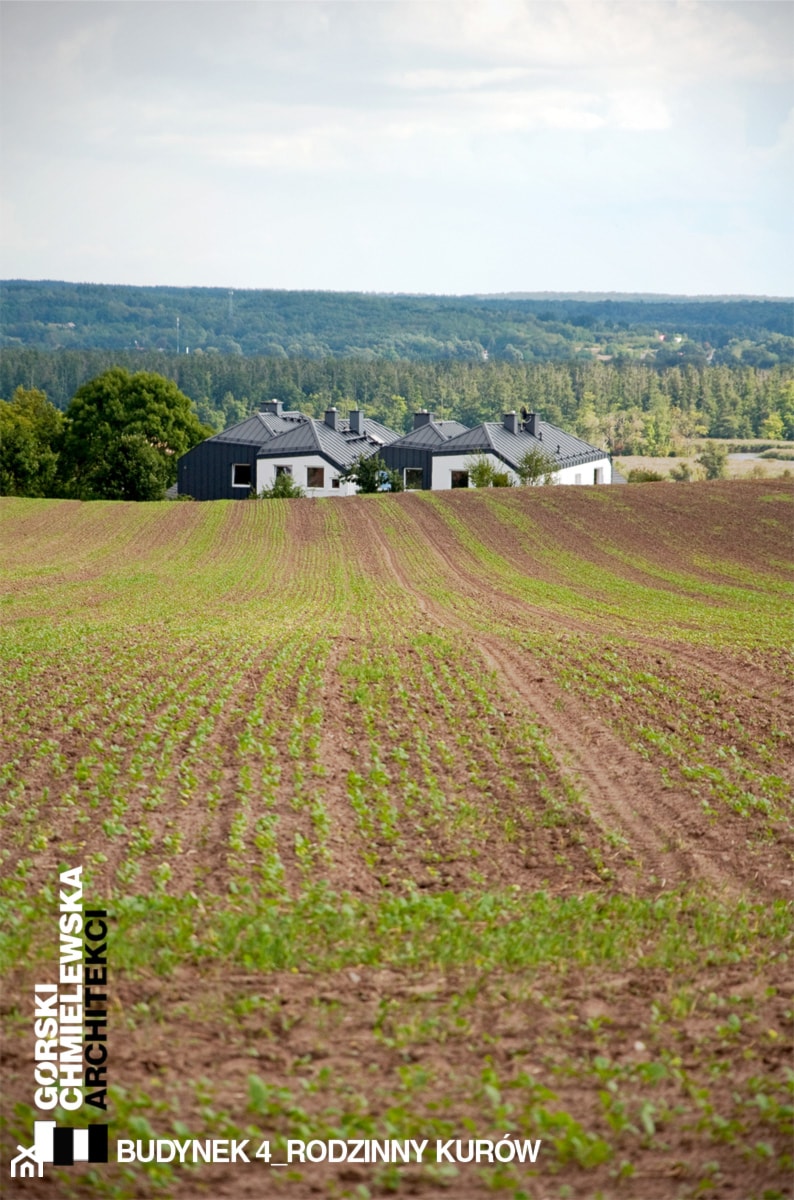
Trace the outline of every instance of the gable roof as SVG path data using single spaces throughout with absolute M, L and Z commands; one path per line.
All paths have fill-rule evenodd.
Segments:
M 393 446 L 429 449 L 439 446 L 444 442 L 463 433 L 468 432 L 468 427 L 456 421 L 447 420 L 443 421 L 430 420 L 391 443 Z
M 380 443 L 366 436 L 333 429 L 324 422 L 308 418 L 293 428 L 271 439 L 260 447 L 256 459 L 266 459 L 313 454 L 320 454 L 341 470 L 348 468 L 362 455 L 368 457 L 380 451 Z
M 366 435 L 383 445 L 391 444 L 400 437 L 398 433 L 374 419 L 364 417 L 363 422 Z M 353 436 L 360 436 L 352 432 L 349 419 L 339 418 L 337 422 L 337 429 L 347 435 L 349 432 Z
M 206 440 L 212 442 L 229 442 L 259 446 L 274 437 L 294 427 L 296 423 L 301 423 L 307 420 L 304 414 L 297 412 L 278 415 L 268 413 L 258 412 Z
M 494 453 L 511 467 L 516 468 L 525 454 L 532 450 L 543 450 L 556 464 L 558 468 L 577 465 L 606 458 L 606 452 L 545 421 L 538 421 L 536 427 L 541 436 L 533 436 L 521 429 L 515 434 L 505 428 L 503 424 L 492 422 L 485 422 L 476 427 L 446 441 L 434 452 L 438 455 Z

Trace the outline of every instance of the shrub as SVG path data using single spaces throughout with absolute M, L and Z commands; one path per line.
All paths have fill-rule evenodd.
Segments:
M 664 476 L 657 472 L 645 469 L 633 469 L 628 472 L 627 482 L 632 483 L 642 483 L 663 481 Z
M 355 482 L 359 492 L 366 494 L 373 494 L 379 492 L 401 492 L 403 488 L 403 482 L 399 471 L 389 469 L 386 463 L 377 455 L 366 456 L 362 455 L 339 477 L 345 480 L 349 480 Z
M 716 443 L 705 447 L 696 461 L 704 468 L 707 480 L 723 479 L 727 473 L 727 449 L 722 445 Z
M 470 482 L 475 488 L 482 488 L 494 486 L 495 468 L 486 454 L 479 454 L 466 460 L 465 468 L 468 473 Z
M 552 485 L 556 464 L 554 460 L 547 452 L 540 448 L 534 448 L 526 452 L 518 464 L 517 471 L 522 486 Z
M 274 482 L 269 488 L 263 488 L 256 497 L 260 499 L 281 498 L 299 498 L 305 495 L 304 491 L 294 480 L 290 473 L 284 471 L 276 475 Z

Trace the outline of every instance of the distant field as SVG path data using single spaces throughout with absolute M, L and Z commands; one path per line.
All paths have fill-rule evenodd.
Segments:
M 726 465 L 727 479 L 794 478 L 794 458 L 767 458 L 729 454 Z M 617 455 L 613 463 L 625 477 L 632 470 L 649 470 L 662 474 L 665 478 L 685 462 L 695 474 L 701 469 L 697 466 L 698 449 L 687 457 L 662 457 L 630 455 Z M 780 443 L 780 455 L 794 455 L 794 443 Z M 725 439 L 710 439 L 711 443 L 727 445 L 734 444 Z
M 59 866 L 85 864 L 88 896 L 111 909 L 113 1137 L 388 1138 L 542 1138 L 536 1165 L 313 1166 L 293 1169 L 152 1166 L 71 1168 L 24 1185 L 26 1197 L 335 1197 L 418 1196 L 672 1200 L 698 1196 L 766 1200 L 790 1195 L 792 976 L 792 536 L 794 481 L 765 480 L 652 487 L 524 489 L 202 505 L 0 500 L 2 664 L 5 696 L 0 743 L 4 831 L 0 888 L 6 992 L 4 1142 L 30 1140 L 32 986 L 55 959 L 53 894 Z

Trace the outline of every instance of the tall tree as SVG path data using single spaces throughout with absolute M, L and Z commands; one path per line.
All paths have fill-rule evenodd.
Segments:
M 41 390 L 18 387 L 10 402 L 0 400 L 0 494 L 34 497 L 44 497 L 57 495 L 59 450 L 64 421 L 63 415 L 49 402 L 45 393 Z
M 79 388 L 67 409 L 63 456 L 63 474 L 70 494 L 81 499 L 113 499 L 146 500 L 160 498 L 168 486 L 176 480 L 178 457 L 214 431 L 200 424 L 188 397 L 181 392 L 173 381 L 152 372 L 131 373 L 117 366 Z

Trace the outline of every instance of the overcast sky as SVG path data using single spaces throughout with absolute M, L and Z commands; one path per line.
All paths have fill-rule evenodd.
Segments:
M 247 2 L 2 2 L 2 59 L 0 261 L 1 277 L 122 283 L 450 293 L 555 290 L 792 294 L 793 59 L 794 6 L 786 0 L 603 3 L 599 0 L 394 0 Z

